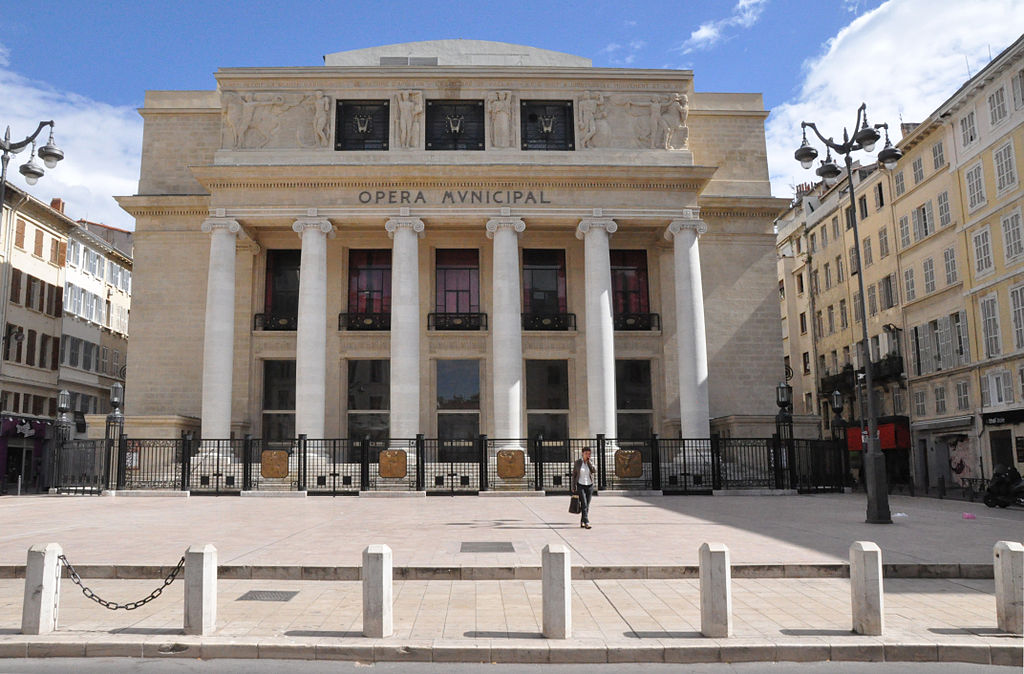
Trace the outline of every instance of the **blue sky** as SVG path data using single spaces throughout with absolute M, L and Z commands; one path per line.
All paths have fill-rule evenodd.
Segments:
M 916 121 L 925 116 L 989 59 L 1016 39 L 1024 22 L 1024 0 L 718 0 L 547 2 L 537 0 L 429 3 L 404 1 L 275 3 L 207 0 L 108 2 L 67 0 L 57 3 L 7 2 L 0 17 L 0 125 L 11 124 L 16 139 L 30 133 L 39 119 L 53 118 L 67 159 L 30 191 L 43 200 L 59 195 L 68 202 L 68 214 L 130 228 L 132 219 L 118 209 L 111 196 L 134 193 L 138 177 L 142 123 L 136 111 L 147 89 L 214 89 L 213 72 L 219 67 L 320 65 L 325 53 L 406 41 L 451 38 L 497 40 L 563 51 L 591 58 L 595 66 L 693 69 L 697 91 L 762 92 L 772 114 L 766 125 L 774 195 L 791 197 L 793 184 L 810 179 L 791 159 L 801 117 L 817 120 L 840 133 L 862 99 L 868 102 L 873 121 Z M 11 161 L 12 182 L 24 187 L 16 170 L 25 155 Z

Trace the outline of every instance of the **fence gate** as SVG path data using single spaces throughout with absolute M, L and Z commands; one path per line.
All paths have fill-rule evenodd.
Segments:
M 801 493 L 813 493 L 842 492 L 844 480 L 843 470 L 844 466 L 843 457 L 845 447 L 831 440 L 809 440 L 797 439 L 792 441 L 794 446 L 792 452 L 796 478 L 795 488 Z
M 304 448 L 305 454 L 305 488 L 310 495 L 319 494 L 335 496 L 340 495 L 357 495 L 361 487 L 361 475 L 363 448 L 358 442 L 354 447 L 347 439 L 306 439 Z
M 709 495 L 720 483 L 719 464 L 716 448 L 711 439 L 665 439 L 659 438 L 654 442 L 657 446 L 655 451 L 659 458 L 659 473 L 660 487 L 665 494 L 690 494 Z
M 54 483 L 57 493 L 78 494 L 100 494 L 107 486 L 109 452 L 107 450 L 107 443 L 103 440 L 69 440 L 57 444 L 55 450 Z
M 421 439 L 422 487 L 427 493 L 448 494 L 466 494 L 477 493 L 481 488 L 481 440 Z
M 206 439 L 198 440 L 186 437 L 184 441 L 186 450 L 183 454 L 183 474 L 187 479 L 182 480 L 192 494 L 202 494 L 215 495 L 240 493 L 243 488 L 245 439 L 235 439 L 214 440 Z

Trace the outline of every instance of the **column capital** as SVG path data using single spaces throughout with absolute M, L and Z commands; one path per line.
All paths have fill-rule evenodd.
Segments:
M 306 229 L 318 229 L 325 234 L 333 234 L 333 224 L 326 218 L 307 217 L 298 219 L 292 224 L 292 229 L 301 236 Z
M 673 220 L 669 225 L 665 232 L 665 238 L 672 241 L 682 230 L 692 229 L 698 236 L 707 232 L 708 228 L 706 223 L 697 216 L 692 218 L 688 218 Z
M 384 225 L 389 237 L 393 239 L 396 232 L 403 229 L 409 229 L 420 238 L 424 237 L 425 226 L 422 220 L 418 218 L 408 217 L 389 218 Z
M 526 227 L 525 222 L 520 218 L 508 217 L 490 218 L 486 224 L 487 238 L 493 238 L 497 231 L 504 229 L 509 229 L 518 235 L 525 231 Z
M 582 219 L 578 224 L 576 235 L 576 239 L 583 239 L 587 233 L 594 229 L 604 229 L 609 236 L 617 231 L 617 224 L 613 219 L 607 218 L 599 218 L 593 217 Z
M 205 220 L 201 226 L 201 230 L 205 233 L 209 233 L 219 229 L 225 229 L 233 234 L 238 234 L 242 229 L 240 224 L 234 219 L 222 217 L 212 217 Z

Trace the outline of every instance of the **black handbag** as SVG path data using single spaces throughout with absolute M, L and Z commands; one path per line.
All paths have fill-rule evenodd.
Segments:
M 574 514 L 580 514 L 582 510 L 580 500 L 578 495 L 573 494 L 570 501 L 569 508 L 569 513 Z

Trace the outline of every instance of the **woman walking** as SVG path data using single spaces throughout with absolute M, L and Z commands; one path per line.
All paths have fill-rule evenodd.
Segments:
M 591 461 L 591 448 L 583 448 L 582 453 L 582 458 L 576 461 L 573 468 L 571 482 L 571 490 L 574 495 L 578 495 L 581 508 L 581 528 L 592 529 L 589 520 L 589 507 L 593 493 L 594 479 L 596 472 Z

